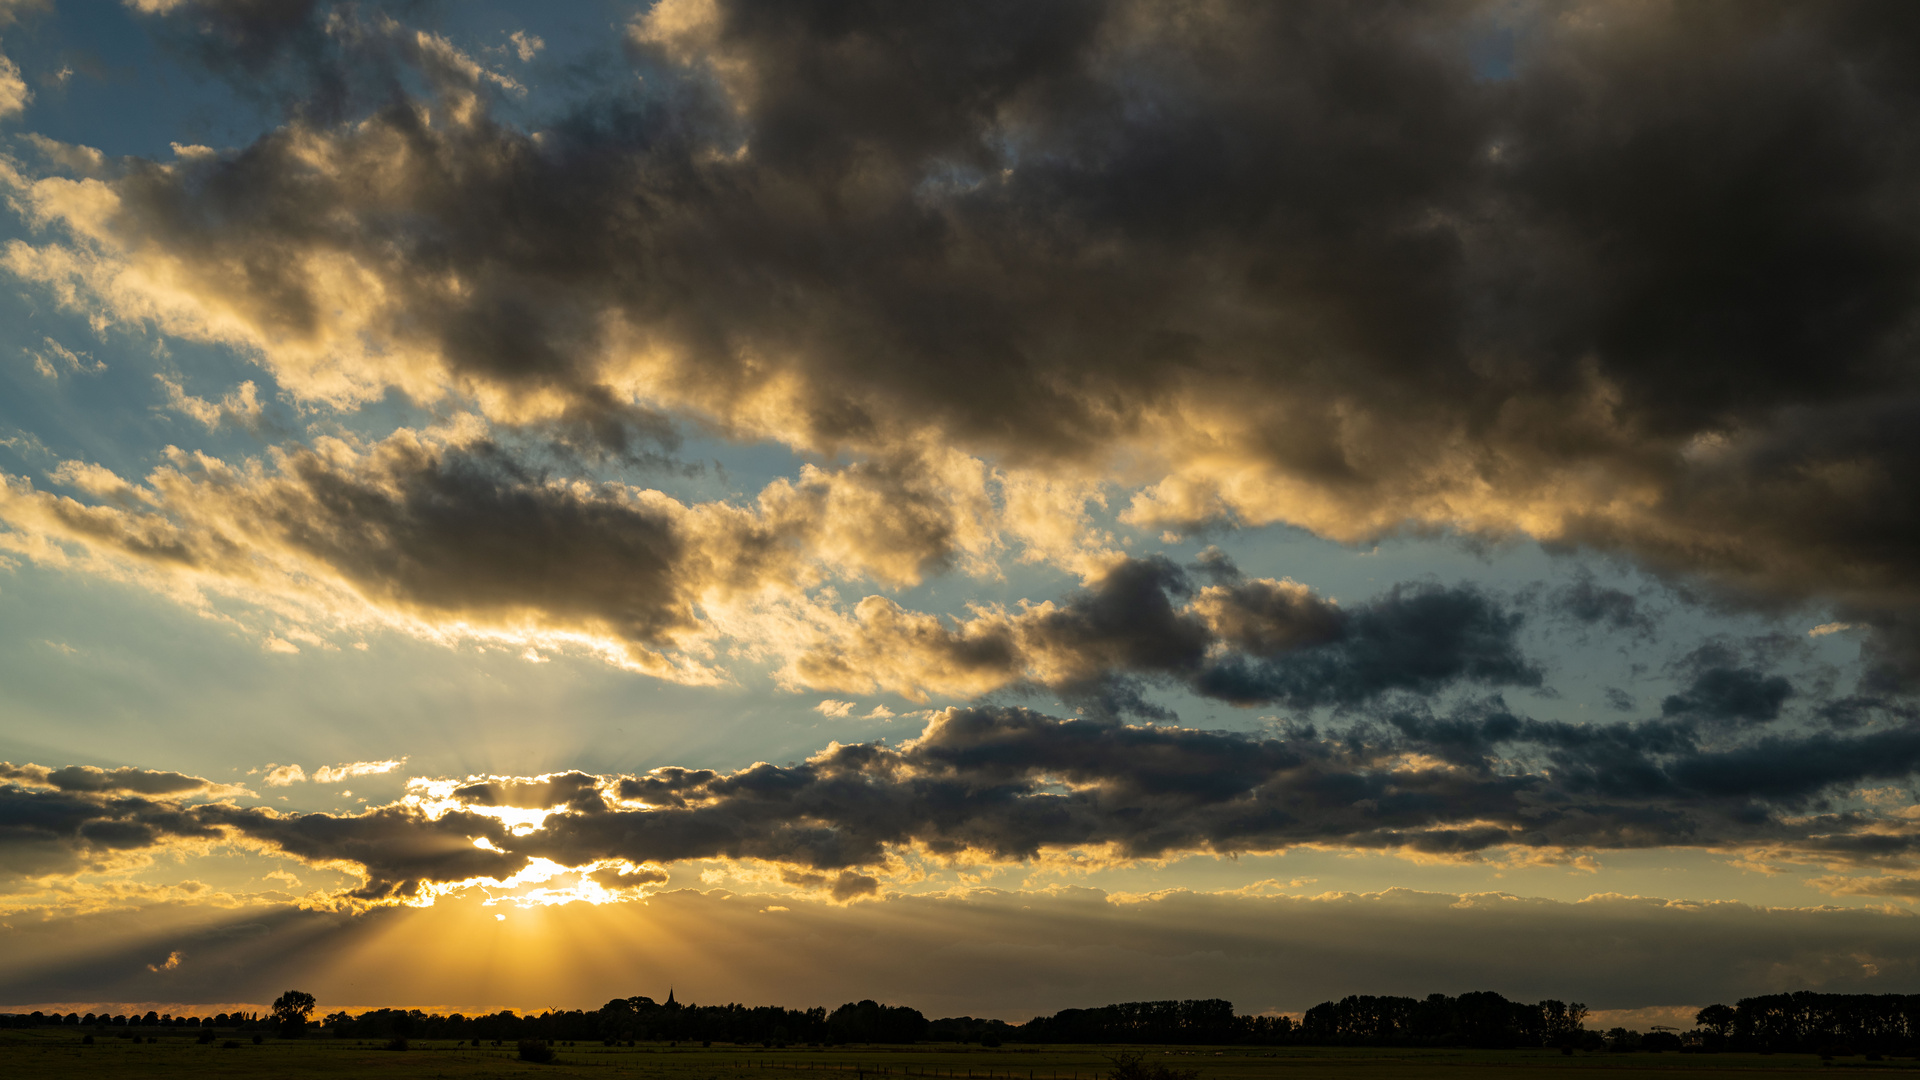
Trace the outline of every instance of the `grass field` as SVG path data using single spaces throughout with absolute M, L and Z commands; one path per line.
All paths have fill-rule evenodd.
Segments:
M 608 1047 L 595 1043 L 556 1047 L 557 1061 L 547 1066 L 518 1061 L 513 1047 L 457 1047 L 450 1042 L 414 1041 L 406 1052 L 384 1050 L 379 1043 L 329 1039 L 241 1041 L 237 1048 L 199 1044 L 188 1037 L 163 1035 L 156 1045 L 106 1037 L 87 1046 L 71 1031 L 0 1031 L 0 1076 L 28 1078 L 217 1077 L 324 1077 L 465 1078 L 541 1076 L 657 1076 L 669 1080 L 802 1080 L 801 1073 L 828 1080 L 1100 1080 L 1114 1047 L 987 1048 L 936 1044 L 896 1047 L 762 1049 L 757 1047 Z M 1503 1080 L 1627 1073 L 1683 1074 L 1689 1080 L 1828 1070 L 1920 1072 L 1920 1062 L 1905 1059 L 1873 1062 L 1857 1057 L 1825 1061 L 1810 1055 L 1561 1054 L 1542 1050 L 1489 1051 L 1231 1047 L 1221 1048 L 1144 1048 L 1152 1060 L 1199 1071 L 1201 1080 L 1254 1080 L 1268 1076 L 1293 1080 L 1497 1076 Z

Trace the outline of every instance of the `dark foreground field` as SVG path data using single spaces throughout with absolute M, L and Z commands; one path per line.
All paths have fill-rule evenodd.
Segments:
M 37 1031 L 0 1031 L 0 1076 L 31 1078 L 269 1077 L 286 1078 L 346 1076 L 448 1078 L 543 1076 L 657 1076 L 669 1080 L 802 1080 L 795 1073 L 833 1080 L 1095 1080 L 1105 1073 L 1113 1047 L 999 1048 L 928 1044 L 908 1047 L 759 1049 L 737 1048 L 559 1046 L 553 1065 L 518 1061 L 513 1047 L 457 1047 L 449 1042 L 416 1041 L 404 1052 L 384 1050 L 379 1044 L 335 1039 L 275 1040 L 229 1048 L 174 1037 L 152 1044 L 107 1038 L 85 1046 L 77 1034 Z M 1693 1080 L 1787 1072 L 1889 1070 L 1915 1074 L 1920 1064 L 1906 1059 L 1872 1062 L 1859 1057 L 1823 1061 L 1811 1055 L 1562 1054 L 1540 1050 L 1495 1051 L 1229 1047 L 1221 1048 L 1144 1048 L 1149 1060 L 1200 1071 L 1200 1080 L 1252 1080 L 1275 1076 L 1291 1080 L 1497 1076 L 1504 1080 L 1620 1073 L 1672 1073 Z

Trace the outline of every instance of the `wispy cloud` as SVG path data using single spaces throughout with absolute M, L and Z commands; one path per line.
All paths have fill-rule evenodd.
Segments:
M 314 770 L 311 778 L 316 783 L 337 783 L 351 778 L 389 773 L 404 765 L 407 759 L 403 758 L 378 761 L 364 761 L 319 767 Z
M 48 380 L 58 379 L 63 371 L 78 374 L 96 374 L 107 370 L 104 362 L 94 359 L 90 354 L 71 350 L 52 338 L 43 338 L 43 346 L 39 349 L 28 348 L 23 351 L 31 358 L 37 372 Z M 0 66 L 0 96 L 4 93 L 5 68 Z M 5 58 L 0 56 L 0 64 L 5 64 Z
M 167 408 L 191 418 L 210 429 L 218 427 L 223 423 L 234 423 L 244 426 L 258 421 L 263 409 L 255 384 L 248 380 L 216 402 L 189 395 L 180 382 L 163 374 L 155 374 L 156 378 L 167 392 Z

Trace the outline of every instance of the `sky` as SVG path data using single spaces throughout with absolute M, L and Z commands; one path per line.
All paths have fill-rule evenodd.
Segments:
M 296 985 L 334 1008 L 591 1008 L 616 995 L 828 1007 L 861 997 L 1007 1021 L 1119 1000 L 1226 996 L 1242 1012 L 1293 1012 L 1345 994 L 1495 991 L 1649 1020 L 1765 991 L 1920 991 L 1920 425 L 1920 10 L 1904 3 L 983 3 L 889 7 L 827 0 L 509 3 L 0 0 L 0 955 L 0 1008 L 255 1006 Z

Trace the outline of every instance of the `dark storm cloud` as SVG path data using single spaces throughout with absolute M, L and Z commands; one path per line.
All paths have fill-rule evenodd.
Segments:
M 1431 695 L 1463 683 L 1491 686 L 1539 686 L 1543 673 L 1522 651 L 1519 634 L 1524 616 L 1499 599 L 1470 585 L 1400 584 L 1370 602 L 1343 608 L 1295 582 L 1245 577 L 1229 564 L 1207 563 L 1201 573 L 1214 583 L 1199 588 L 1186 572 L 1162 557 L 1120 559 L 1084 588 L 1056 602 L 1028 606 L 1017 612 L 990 611 L 952 627 L 873 597 L 856 608 L 857 630 L 847 637 L 817 642 L 794 665 L 799 679 L 817 688 L 858 690 L 874 681 L 909 693 L 920 685 L 978 693 L 1025 681 L 1109 711 L 1155 714 L 1138 692 L 1140 682 L 1184 685 L 1195 693 L 1243 705 L 1278 703 L 1294 708 L 1356 705 L 1396 692 Z
M 223 833 L 217 826 L 199 820 L 196 810 L 167 799 L 103 793 L 98 790 L 47 790 L 15 784 L 0 785 L 0 877 L 32 877 L 67 874 L 105 867 L 124 857 L 137 856 L 163 845 L 183 841 L 220 839 Z
M 511 462 L 483 452 L 404 454 L 377 475 L 356 475 L 310 453 L 293 457 L 279 505 L 266 507 L 262 516 L 282 526 L 287 543 L 321 560 L 371 594 L 442 610 L 510 610 L 534 605 L 557 623 L 599 623 L 629 641 L 653 643 L 690 628 L 694 620 L 673 572 L 682 540 L 668 514 L 618 498 L 587 496 L 544 484 L 541 477 L 517 474 Z
M 1583 576 L 1571 584 L 1553 591 L 1548 598 L 1550 608 L 1559 616 L 1587 626 L 1602 626 L 1615 631 L 1633 631 L 1643 634 L 1652 633 L 1656 618 L 1645 609 L 1638 597 L 1622 590 L 1598 584 L 1589 576 Z
M 1609 550 L 1757 603 L 1831 602 L 1882 630 L 1869 645 L 1882 684 L 1906 685 L 1916 667 L 1907 622 L 1920 594 L 1916 378 L 1910 350 L 1920 279 L 1920 218 L 1907 195 L 1920 175 L 1920 13 L 1903 3 L 1614 5 L 1172 5 L 1138 2 L 893 7 L 739 1 L 656 5 L 628 35 L 644 88 L 610 93 L 529 135 L 487 117 L 488 74 L 434 42 L 355 10 L 183 4 L 175 16 L 243 72 L 320 25 L 329 50 L 383 53 L 437 87 L 432 118 L 380 81 L 381 108 L 334 126 L 322 108 L 240 151 L 125 169 L 110 219 L 86 223 L 125 261 L 165 260 L 179 291 L 226 321 L 298 395 L 338 400 L 450 384 L 522 419 L 652 402 L 813 448 L 883 449 L 928 434 L 1019 463 L 1152 451 L 1166 477 L 1132 512 L 1146 524 L 1282 520 L 1355 541 L 1411 525 L 1509 532 Z M 343 302 L 317 267 L 344 262 L 380 286 Z M 1506 33 L 1515 42 L 1510 69 L 1477 70 L 1475 42 Z M 73 271 L 21 249 L 10 265 L 34 280 L 70 282 Z M 1632 619 L 1613 597 L 1593 596 L 1595 619 Z
M 1793 802 L 1833 786 L 1900 778 L 1911 774 L 1920 763 L 1920 729 L 1905 727 L 1897 730 L 1870 732 L 1848 738 L 1822 732 L 1814 735 L 1769 737 L 1749 746 L 1685 757 L 1675 762 L 1670 775 L 1680 785 L 1706 794 Z
M 0 761 L 0 780 L 30 787 L 50 787 L 63 792 L 171 796 L 196 795 L 225 795 L 238 789 L 202 778 L 168 771 L 156 771 L 127 767 L 108 770 L 92 766 L 71 766 L 54 770 L 32 764 L 17 766 Z
M 1238 703 L 1280 702 L 1297 707 L 1357 703 L 1390 691 L 1433 693 L 1459 680 L 1494 685 L 1538 686 L 1543 678 L 1539 669 L 1521 653 L 1517 635 L 1523 616 L 1504 609 L 1495 599 L 1469 586 L 1396 585 L 1381 599 L 1348 610 L 1329 608 L 1313 612 L 1299 646 L 1287 644 L 1302 622 L 1292 604 L 1281 607 L 1285 616 L 1260 603 L 1262 590 L 1256 586 L 1230 595 L 1229 606 L 1254 616 L 1247 623 L 1264 627 L 1253 640 L 1224 636 L 1227 643 L 1247 647 L 1252 659 L 1230 656 L 1217 660 L 1194 680 L 1196 691 Z
M 475 846 L 475 839 L 485 839 L 500 845 L 508 831 L 498 819 L 458 810 L 432 820 L 407 807 L 385 807 L 350 816 L 321 814 L 281 815 L 263 810 L 216 805 L 197 809 L 196 814 L 206 824 L 266 845 L 295 858 L 320 863 L 343 859 L 364 868 L 365 882 L 345 895 L 356 901 L 408 900 L 421 896 L 425 884 L 488 877 L 499 881 L 525 868 L 528 856 Z
M 1466 857 L 1494 847 L 1601 849 L 1662 846 L 1803 847 L 1829 859 L 1872 861 L 1903 856 L 1902 836 L 1865 831 L 1879 820 L 1858 810 L 1802 816 L 1829 794 L 1869 780 L 1911 775 L 1920 763 L 1920 737 L 1910 731 L 1851 739 L 1772 739 L 1730 750 L 1701 749 L 1683 728 L 1657 723 L 1587 727 L 1540 723 L 1497 711 L 1400 726 L 1394 737 L 1272 738 L 1050 717 L 1018 709 L 975 708 L 942 713 L 922 738 L 897 750 L 873 744 L 836 746 L 797 766 L 758 765 L 736 773 L 672 770 L 609 782 L 611 796 L 650 804 L 645 811 L 585 798 L 573 783 L 548 805 L 570 809 L 527 836 L 488 835 L 516 858 L 539 856 L 573 867 L 611 858 L 645 865 L 714 857 L 758 859 L 805 868 L 806 881 L 846 891 L 834 874 L 885 862 L 889 851 L 912 845 L 937 854 L 970 853 L 993 860 L 1030 859 L 1051 848 L 1108 846 L 1123 858 L 1148 858 L 1193 851 L 1259 851 L 1309 844 Z M 1499 768 L 1499 751 L 1541 759 L 1537 772 Z M 389 858 L 383 877 L 432 877 Z M 1447 765 L 1409 763 L 1410 753 L 1443 758 Z
M 491 779 L 463 785 L 453 790 L 452 797 L 475 806 L 541 809 L 557 806 L 585 809 L 595 808 L 602 802 L 598 790 L 600 779 L 591 775 L 575 771 L 550 776 L 537 781 Z
M 1814 717 L 1839 729 L 1854 729 L 1866 723 L 1880 721 L 1910 724 L 1920 717 L 1920 711 L 1913 707 L 1910 703 L 1865 695 L 1853 695 L 1824 702 L 1813 710 Z
M 794 884 L 845 899 L 873 891 L 866 880 L 902 851 L 1016 862 L 1061 849 L 1102 849 L 1121 859 L 1278 850 L 1303 845 L 1473 859 L 1493 848 L 1561 852 L 1673 846 L 1707 847 L 1894 868 L 1916 866 L 1916 838 L 1901 820 L 1853 800 L 1860 785 L 1903 781 L 1920 771 L 1920 729 L 1905 725 L 1855 734 L 1774 734 L 1732 743 L 1702 741 L 1700 725 L 1669 720 L 1583 725 L 1533 720 L 1490 698 L 1437 715 L 1419 708 L 1389 711 L 1323 734 L 1304 726 L 1267 736 L 1054 717 L 1013 707 L 946 709 L 911 743 L 835 744 L 799 765 L 758 764 L 735 772 L 665 768 L 640 776 L 597 777 L 579 772 L 449 783 L 437 809 L 412 801 L 348 816 L 8 787 L 0 811 L 16 864 L 35 874 L 73 872 L 87 860 L 195 839 L 244 840 L 314 864 L 358 864 L 366 880 L 341 898 L 354 905 L 430 897 L 436 885 L 512 876 L 535 858 L 612 875 L 629 887 L 653 880 L 660 865 L 695 859 L 754 859 L 785 867 Z M 492 807 L 551 811 L 536 829 L 509 829 Z
M 1694 716 L 1708 721 L 1762 723 L 1778 719 L 1783 705 L 1795 692 L 1791 682 L 1782 676 L 1770 675 L 1752 668 L 1713 667 L 1698 672 L 1683 692 L 1667 697 L 1662 703 L 1662 714 Z
M 160 781 L 172 797 L 127 795 L 125 786 L 53 786 L 36 778 L 102 771 L 72 767 L 55 771 L 28 765 L 3 767 L 0 789 L 0 875 L 36 878 L 110 868 L 116 860 L 144 855 L 184 843 L 247 840 L 309 862 L 349 861 L 363 868 L 367 881 L 348 896 L 370 901 L 417 896 L 422 882 L 458 880 L 474 876 L 507 877 L 526 865 L 526 858 L 474 846 L 477 838 L 503 839 L 507 832 L 499 820 L 458 810 L 431 821 L 406 806 L 382 807 L 356 816 L 288 815 L 226 803 L 184 804 L 179 797 L 232 791 L 200 779 L 192 789 Z M 177 775 L 121 768 L 104 776 L 165 778 Z

